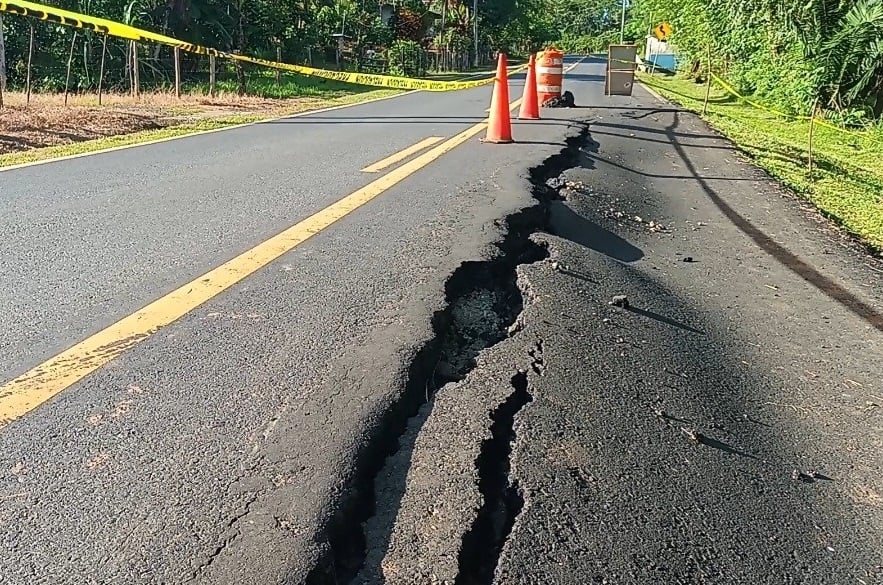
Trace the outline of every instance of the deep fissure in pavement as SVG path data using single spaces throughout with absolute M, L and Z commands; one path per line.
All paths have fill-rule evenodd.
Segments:
M 475 360 L 480 352 L 505 339 L 523 308 L 523 297 L 517 282 L 516 266 L 537 262 L 549 256 L 546 248 L 533 242 L 530 237 L 534 233 L 548 230 L 549 201 L 558 194 L 546 185 L 546 181 L 574 165 L 579 155 L 579 148 L 588 135 L 588 126 L 583 126 L 579 134 L 568 139 L 563 150 L 529 171 L 537 204 L 505 218 L 506 234 L 497 244 L 498 252 L 489 260 L 464 262 L 448 279 L 445 286 L 446 306 L 432 316 L 433 335 L 415 355 L 408 369 L 408 378 L 401 399 L 388 410 L 360 451 L 350 489 L 342 498 L 327 529 L 329 549 L 307 578 L 305 585 L 339 585 L 353 581 L 364 564 L 367 552 L 364 524 L 376 513 L 375 482 L 389 458 L 397 452 L 400 439 L 412 419 L 429 416 L 419 411 L 445 383 L 461 381 L 475 366 Z M 492 500 L 511 499 L 499 520 L 497 514 L 486 515 L 489 520 L 500 523 L 498 543 L 489 549 L 495 551 L 490 557 L 481 554 L 473 555 L 482 566 L 474 569 L 481 574 L 490 573 L 492 578 L 504 541 L 521 508 L 518 484 L 504 481 L 502 489 L 497 489 L 499 470 L 483 469 L 481 461 L 477 461 L 480 473 L 486 472 L 495 477 L 487 480 L 481 476 L 490 493 L 502 492 L 502 498 L 491 495 Z M 507 418 L 501 409 L 522 400 L 526 391 L 526 375 L 523 393 L 516 388 L 511 397 L 498 410 L 503 421 L 499 432 L 505 435 Z M 469 532 L 485 532 L 483 524 Z M 508 478 L 508 456 L 503 473 Z M 497 510 L 498 504 L 492 502 L 487 505 Z
M 476 466 L 479 471 L 479 489 L 483 499 L 483 504 L 470 530 L 463 537 L 459 558 L 459 572 L 454 585 L 491 585 L 501 552 L 515 522 L 523 507 L 524 502 L 517 480 L 510 478 L 512 444 L 515 438 L 515 416 L 533 399 L 528 390 L 528 381 L 526 373 L 520 372 L 511 379 L 513 391 L 506 400 L 491 415 L 491 437 L 483 442 Z

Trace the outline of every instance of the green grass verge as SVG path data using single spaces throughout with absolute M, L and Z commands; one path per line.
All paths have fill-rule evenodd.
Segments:
M 789 120 L 763 111 L 746 104 L 715 86 L 711 92 L 706 120 L 715 128 L 730 139 L 759 166 L 812 203 L 826 215 L 863 241 L 878 254 L 883 250 L 883 131 L 878 129 L 845 133 L 815 124 L 814 171 L 811 178 L 808 168 L 809 121 Z M 701 112 L 705 93 L 705 86 L 679 76 L 667 77 L 639 74 L 640 80 L 663 96 L 694 112 Z
M 129 146 L 147 142 L 181 136 L 243 124 L 252 123 L 277 117 L 328 107 L 353 104 L 398 94 L 402 91 L 383 89 L 363 92 L 306 104 L 294 104 L 289 107 L 283 106 L 271 112 L 238 114 L 184 123 L 159 129 L 141 131 L 62 145 L 0 155 L 0 168 L 61 157 L 89 153 L 117 147 Z

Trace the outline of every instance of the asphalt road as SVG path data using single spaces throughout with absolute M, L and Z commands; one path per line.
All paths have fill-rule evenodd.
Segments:
M 633 98 L 603 97 L 603 64 L 594 60 L 575 67 L 566 82 L 581 108 L 545 111 L 543 121 L 515 124 L 516 145 L 481 145 L 476 135 L 379 193 L 371 200 L 132 347 L 61 393 L 0 429 L 0 572 L 4 583 L 638 583 L 875 583 L 883 581 L 883 387 L 880 268 L 757 170 L 696 118 L 659 101 L 639 86 Z M 9 241 L 0 254 L 1 372 L 9 380 L 184 284 L 200 287 L 202 275 L 396 169 L 368 175 L 362 168 L 430 136 L 451 138 L 483 119 L 489 89 L 451 94 L 415 94 L 341 110 L 0 174 L 0 221 Z M 571 185 L 554 199 L 544 183 L 562 172 Z M 608 304 L 627 294 L 629 310 Z
M 328 553 L 328 524 L 351 486 L 366 447 L 389 425 L 387 411 L 401 400 L 414 354 L 434 335 L 431 316 L 446 305 L 445 281 L 461 262 L 491 256 L 503 228 L 494 221 L 531 203 L 524 173 L 559 149 L 570 122 L 552 119 L 515 125 L 519 145 L 481 145 L 478 134 L 170 325 L 163 328 L 43 404 L 0 429 L 0 571 L 4 583 L 265 583 L 302 581 Z M 0 375 L 8 381 L 113 323 L 231 259 L 401 166 L 370 174 L 360 169 L 429 137 L 451 138 L 484 119 L 491 88 L 472 91 L 446 94 L 411 93 L 390 100 L 121 151 L 0 173 L 0 228 L 6 240 L 0 255 Z M 520 96 L 522 84 L 513 79 L 512 100 Z

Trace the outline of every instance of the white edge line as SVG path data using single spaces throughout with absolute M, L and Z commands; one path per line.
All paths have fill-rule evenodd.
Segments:
M 0 173 L 30 167 L 114 152 L 140 147 L 147 146 L 188 138 L 241 128 L 264 123 L 269 123 L 283 119 L 301 117 L 358 106 L 405 96 L 423 90 L 411 90 L 403 93 L 379 97 L 347 104 L 283 115 L 255 121 L 227 126 L 208 130 L 202 130 L 179 135 L 91 151 L 6 166 L 0 166 Z M 123 134 L 117 136 L 127 136 Z

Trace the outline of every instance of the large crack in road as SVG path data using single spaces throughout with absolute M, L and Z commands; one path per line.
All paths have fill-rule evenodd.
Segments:
M 558 194 L 546 183 L 574 164 L 588 133 L 588 126 L 579 125 L 580 131 L 566 140 L 562 150 L 529 171 L 535 204 L 505 218 L 506 233 L 497 246 L 497 253 L 488 260 L 464 262 L 448 279 L 445 286 L 446 306 L 432 317 L 433 337 L 417 352 L 408 369 L 409 375 L 401 400 L 388 410 L 377 432 L 358 458 L 353 488 L 343 497 L 327 530 L 330 551 L 314 568 L 306 580 L 306 585 L 317 585 L 365 582 L 361 575 L 370 546 L 366 539 L 364 526 L 384 504 L 377 501 L 375 483 L 384 475 L 387 462 L 400 448 L 400 440 L 409 427 L 420 429 L 431 412 L 433 396 L 444 384 L 460 382 L 476 367 L 476 359 L 481 352 L 518 333 L 521 328 L 518 318 L 524 307 L 524 295 L 517 278 L 517 266 L 544 260 L 548 251 L 530 238 L 533 234 L 549 230 L 550 201 Z M 509 476 L 508 454 L 516 415 L 530 400 L 525 373 L 520 372 L 511 378 L 512 393 L 489 417 L 492 437 L 483 443 L 481 454 L 475 463 L 484 503 L 471 529 L 463 534 L 461 550 L 450 553 L 460 558 L 461 573 L 456 582 L 464 585 L 492 582 L 497 559 L 521 506 L 517 481 Z M 538 368 L 542 360 L 539 356 L 527 367 Z

